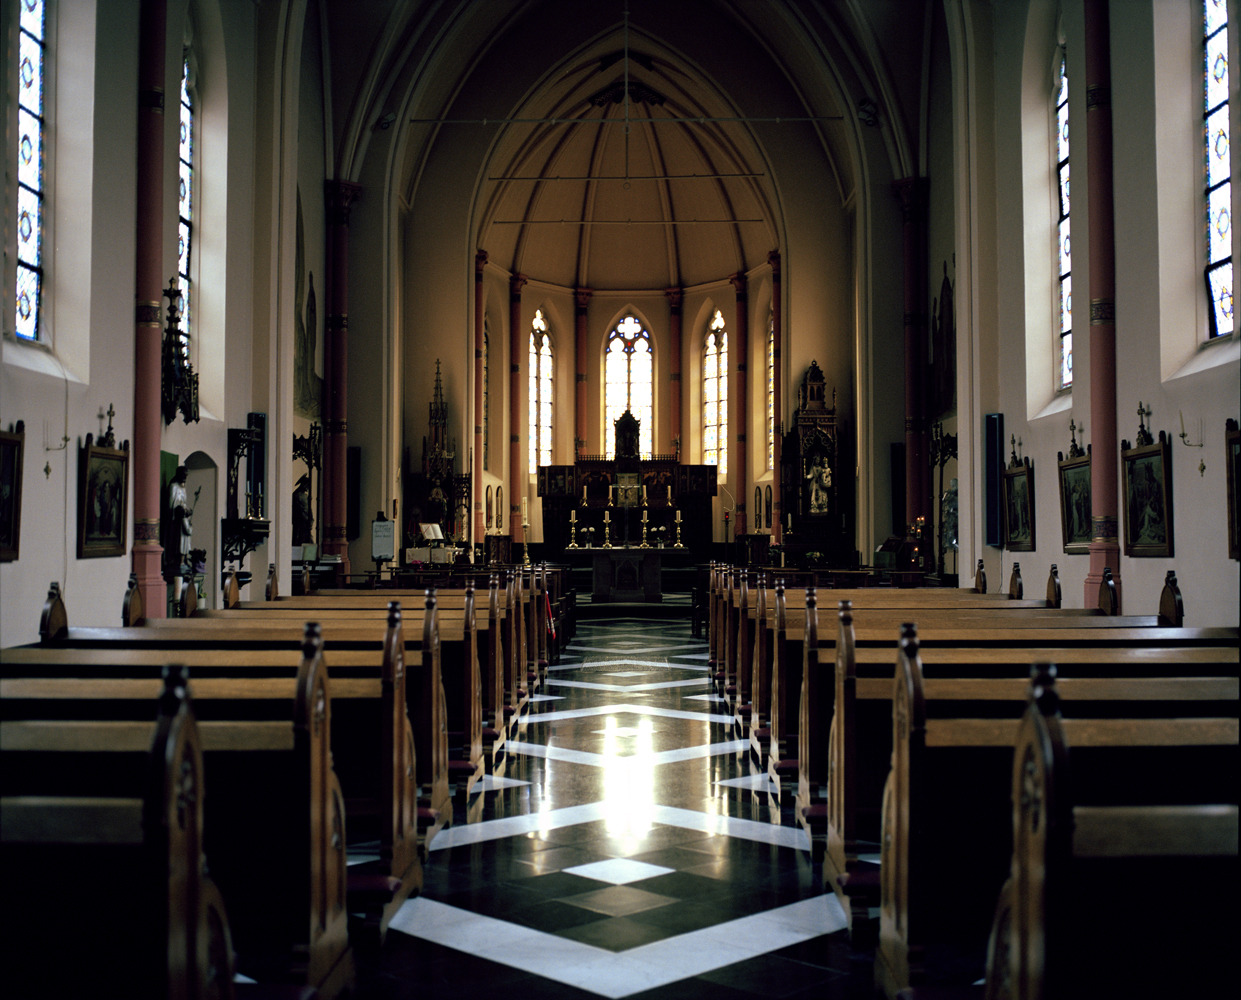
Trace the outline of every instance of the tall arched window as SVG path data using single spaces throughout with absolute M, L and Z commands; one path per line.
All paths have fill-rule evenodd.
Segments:
M 768 471 L 774 471 L 775 410 L 774 403 L 775 368 L 774 353 L 774 312 L 769 311 L 767 350 L 767 393 L 766 398 L 767 454 L 766 467 Z
M 487 320 L 484 315 L 482 371 L 482 383 L 481 387 L 482 399 L 483 470 L 489 470 L 489 328 Z
M 181 296 L 181 348 L 184 360 L 189 361 L 189 346 L 193 329 L 193 304 L 191 270 L 194 231 L 195 139 L 195 122 L 193 89 L 194 83 L 190 56 L 188 52 L 183 60 L 183 71 L 180 90 L 179 177 L 178 273 Z
M 728 374 L 728 337 L 722 313 L 717 309 L 708 329 L 705 341 L 703 368 L 703 464 L 716 464 L 719 476 L 727 476 Z
M 550 465 L 552 460 L 553 400 L 553 351 L 547 323 L 541 310 L 536 310 L 532 323 L 529 345 L 529 471 L 533 475 L 539 465 Z
M 1057 131 L 1058 187 L 1059 218 L 1057 247 L 1060 304 L 1059 345 L 1059 367 L 1058 390 L 1071 389 L 1073 379 L 1072 348 L 1071 249 L 1070 226 L 1069 111 L 1068 101 L 1069 91 L 1064 54 L 1060 57 L 1055 111 Z
M 650 336 L 634 315 L 628 315 L 609 333 L 605 358 L 605 437 L 607 458 L 614 458 L 616 453 L 615 422 L 628 409 L 640 422 L 639 450 L 642 456 L 649 456 L 653 449 L 653 358 Z
M 1208 336 L 1212 338 L 1231 333 L 1233 327 L 1230 198 L 1230 154 L 1227 5 L 1225 0 L 1204 0 L 1204 135 L 1206 171 L 1206 286 L 1210 303 Z
M 17 221 L 17 254 L 15 280 L 15 334 L 32 342 L 44 339 L 42 317 L 44 276 L 43 243 L 45 210 L 45 74 L 46 68 L 45 5 L 43 0 L 23 0 L 20 7 L 19 47 L 16 76 L 18 100 L 16 217 Z

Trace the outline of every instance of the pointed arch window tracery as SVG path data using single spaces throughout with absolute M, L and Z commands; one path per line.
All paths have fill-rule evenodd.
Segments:
M 534 475 L 538 466 L 552 464 L 553 400 L 554 359 L 552 343 L 545 317 L 540 309 L 535 311 L 529 341 L 529 413 L 528 472 Z
M 722 312 L 717 309 L 707 331 L 704 343 L 702 396 L 703 400 L 703 464 L 717 464 L 719 477 L 727 476 L 728 448 L 728 336 Z
M 613 459 L 616 453 L 615 422 L 627 409 L 640 421 L 639 450 L 642 457 L 649 457 L 653 450 L 653 356 L 650 334 L 633 314 L 624 317 L 609 334 L 605 352 L 605 426 L 606 458 Z

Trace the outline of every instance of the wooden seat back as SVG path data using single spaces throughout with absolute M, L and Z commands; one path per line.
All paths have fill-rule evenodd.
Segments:
M 6 985 L 16 995 L 70 995 L 97 991 L 100 983 L 124 983 L 128 995 L 184 999 L 233 996 L 233 950 L 227 914 L 218 889 L 207 875 L 203 854 L 203 759 L 183 669 L 167 668 L 159 696 L 149 702 L 157 714 L 151 739 L 131 754 L 133 765 L 122 765 L 108 749 L 107 730 L 92 732 L 88 722 L 15 727 L 0 721 L 0 842 L 10 903 L 21 906 L 23 918 L 8 927 Z M 104 916 L 78 944 L 72 961 L 52 961 L 48 933 L 77 897 L 87 880 Z M 100 753 L 112 759 L 107 788 L 87 780 L 67 788 L 59 778 L 66 770 L 56 758 Z

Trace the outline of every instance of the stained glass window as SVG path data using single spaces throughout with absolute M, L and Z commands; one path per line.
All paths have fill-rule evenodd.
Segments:
M 1231 243 L 1228 72 L 1227 0 L 1204 0 L 1204 137 L 1206 209 L 1205 229 L 1206 257 L 1205 281 L 1209 300 L 1209 337 L 1225 336 L 1233 330 Z
M 708 329 L 705 341 L 703 368 L 703 464 L 717 464 L 718 475 L 727 476 L 728 438 L 728 337 L 722 313 L 717 309 Z
M 547 323 L 541 311 L 536 309 L 529 341 L 529 471 L 532 475 L 540 465 L 550 465 L 552 460 L 553 398 L 553 351 Z
M 774 349 L 774 314 L 769 311 L 769 324 L 767 350 L 767 392 L 766 396 L 767 404 L 766 420 L 767 424 L 767 456 L 766 467 L 768 471 L 774 471 L 775 410 L 774 403 L 775 370 Z
M 614 458 L 616 450 L 615 422 L 628 409 L 639 422 L 639 452 L 642 457 L 649 457 L 653 449 L 653 357 L 649 333 L 633 315 L 628 315 L 609 333 L 605 357 L 605 428 L 606 458 Z
M 483 334 L 482 381 L 481 391 L 482 395 L 482 425 L 483 447 L 483 470 L 489 470 L 489 329 L 486 317 L 484 317 Z
M 187 57 L 184 61 L 180 92 L 178 269 L 181 298 L 181 347 L 184 360 L 189 361 L 189 344 L 193 327 L 191 261 L 194 219 L 194 176 L 195 172 L 194 111 L 190 63 Z
M 44 160 L 45 122 L 44 109 L 46 60 L 45 7 L 43 0 L 21 0 L 18 63 L 17 198 L 17 246 L 15 308 L 15 332 L 19 337 L 34 341 L 42 339 L 42 293 L 44 281 L 43 242 L 43 224 L 45 205 Z
M 1069 128 L 1069 89 L 1064 56 L 1060 58 L 1056 99 L 1058 200 L 1057 261 L 1059 280 L 1059 365 L 1058 388 L 1063 391 L 1071 388 L 1073 380 L 1070 207 Z

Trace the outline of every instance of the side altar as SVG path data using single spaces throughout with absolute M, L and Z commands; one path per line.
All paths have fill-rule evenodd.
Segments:
M 680 527 L 680 542 L 686 551 L 701 562 L 711 557 L 712 497 L 717 494 L 716 465 L 682 465 L 674 455 L 640 456 L 638 448 L 639 421 L 627 410 L 616 422 L 616 457 L 582 456 L 572 465 L 539 466 L 536 491 L 542 502 L 544 550 L 548 558 L 562 558 L 576 536 L 577 548 L 603 548 L 606 540 L 614 548 L 641 548 L 645 536 L 647 547 L 669 549 L 675 545 Z

